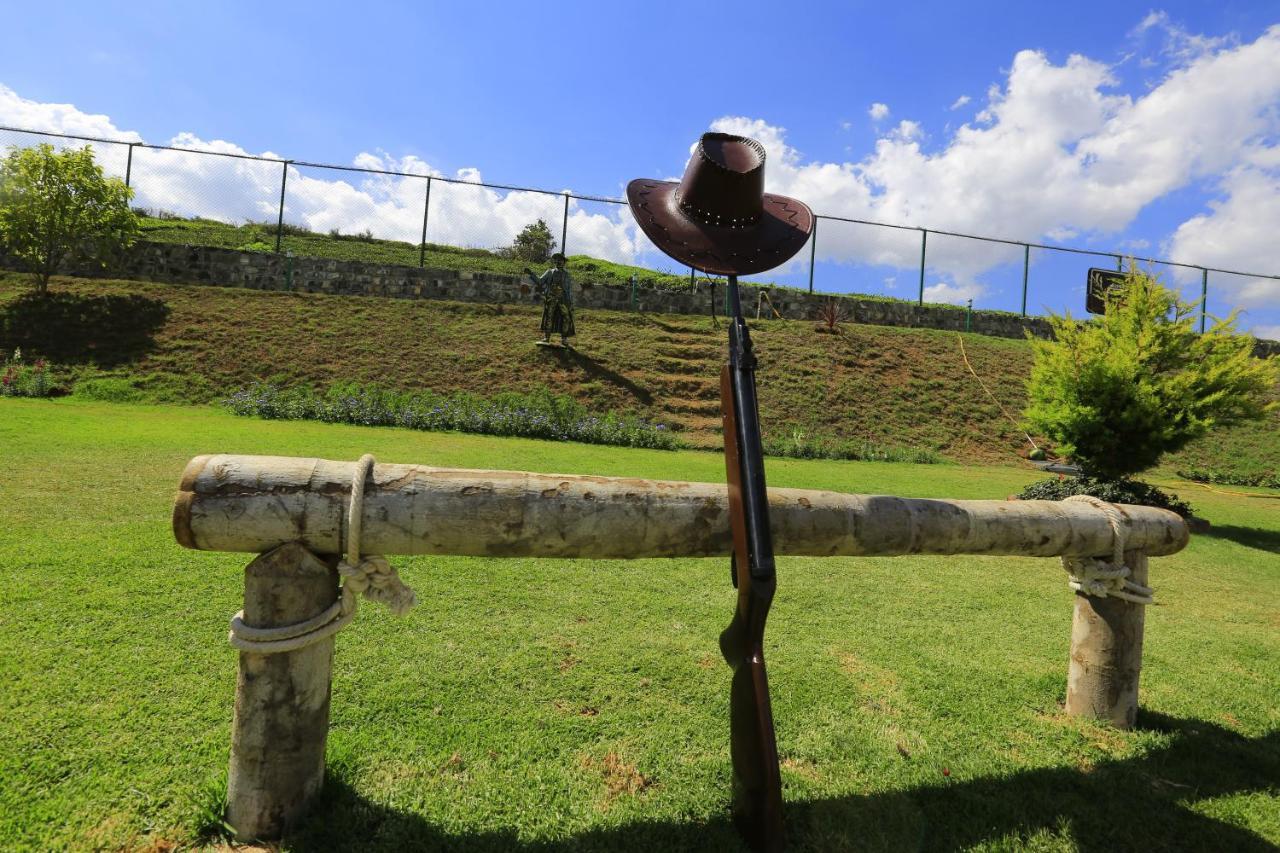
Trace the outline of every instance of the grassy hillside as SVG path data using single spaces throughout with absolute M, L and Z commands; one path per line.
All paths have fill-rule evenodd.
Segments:
M 143 378 L 160 399 L 189 402 L 214 401 L 255 380 L 274 376 L 286 383 L 374 382 L 402 389 L 465 390 L 483 394 L 548 386 L 595 409 L 628 410 L 678 429 L 695 446 L 718 445 L 718 375 L 725 332 L 706 317 L 580 311 L 577 353 L 554 353 L 533 346 L 539 315 L 534 307 L 276 293 L 130 282 L 59 279 L 52 286 L 94 313 L 105 297 L 130 298 L 127 315 L 117 310 L 101 340 L 49 342 L 70 347 L 67 360 L 108 362 L 108 371 Z M 850 325 L 839 335 L 817 334 L 809 322 L 752 321 L 762 366 L 760 377 L 762 419 L 768 436 L 822 435 L 882 445 L 936 450 L 955 461 L 1010 462 L 1026 451 L 1026 442 L 965 367 L 957 333 Z M 1001 404 L 1016 417 L 1023 406 L 1031 353 L 1026 342 L 965 334 L 968 359 Z M 1201 468 L 1280 471 L 1280 442 L 1274 441 L 1279 418 L 1267 425 L 1221 433 L 1182 454 Z M 0 273 L 0 312 L 12 319 L 27 282 L 14 273 Z M 146 320 L 154 329 L 130 327 Z

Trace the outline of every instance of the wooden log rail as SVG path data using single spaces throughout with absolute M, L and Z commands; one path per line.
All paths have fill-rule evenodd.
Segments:
M 366 553 L 611 559 L 728 556 L 731 546 L 725 484 L 377 464 L 365 488 L 361 549 Z M 973 554 L 1039 556 L 1109 556 L 1114 534 L 1105 513 L 1087 505 L 1052 501 L 953 501 L 772 488 L 768 491 L 776 554 L 795 556 L 887 556 L 913 554 Z M 177 542 L 194 549 L 259 553 L 288 542 L 298 542 L 314 553 L 334 554 L 346 551 L 344 518 L 354 470 L 353 463 L 302 458 L 218 455 L 193 458 L 183 475 L 172 518 Z M 1157 556 L 1181 551 L 1189 539 L 1186 525 L 1175 513 L 1148 507 L 1119 506 L 1126 520 L 1128 548 Z
M 365 481 L 359 549 L 364 554 L 584 558 L 713 557 L 731 553 L 726 485 L 378 463 Z M 172 515 L 177 542 L 193 549 L 259 553 L 246 569 L 244 623 L 253 628 L 276 628 L 308 621 L 332 607 L 339 597 L 337 555 L 344 553 L 355 464 L 307 458 L 213 455 L 194 458 L 184 471 Z M 971 554 L 1054 557 L 1111 556 L 1115 533 L 1106 512 L 1085 502 L 940 500 L 774 488 L 768 493 L 776 554 L 795 556 L 869 556 Z M 275 654 L 241 651 L 233 728 L 227 818 L 241 839 L 276 839 L 305 812 L 323 780 L 334 638 L 329 637 L 305 648 Z M 1122 599 L 1074 594 L 1066 711 L 1128 728 L 1136 717 L 1145 607 Z M 1147 583 L 1147 557 L 1172 554 L 1187 546 L 1189 529 L 1177 514 L 1148 507 L 1117 505 L 1125 540 L 1125 562 L 1137 583 Z

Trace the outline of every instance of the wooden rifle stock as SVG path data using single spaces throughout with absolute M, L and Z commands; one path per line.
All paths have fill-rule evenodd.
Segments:
M 746 323 L 741 312 L 736 276 L 730 276 L 729 361 L 721 373 L 721 400 L 733 549 L 730 572 L 738 594 L 734 619 L 720 637 L 721 651 L 733 671 L 730 705 L 735 820 L 748 843 L 757 850 L 780 850 L 784 844 L 780 774 L 763 650 L 764 627 L 776 586 L 754 378 L 755 360 Z

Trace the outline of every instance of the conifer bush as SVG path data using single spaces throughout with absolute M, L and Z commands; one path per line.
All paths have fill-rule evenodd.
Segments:
M 1049 315 L 1055 340 L 1032 340 L 1035 361 L 1028 384 L 1029 405 L 1024 413 L 1025 427 L 1046 436 L 1088 476 L 1109 480 L 1121 479 L 1153 467 L 1164 454 L 1175 451 L 1212 430 L 1263 418 L 1276 404 L 1270 399 L 1280 378 L 1280 360 L 1253 358 L 1253 339 L 1237 333 L 1235 312 L 1199 335 L 1194 326 L 1200 303 L 1187 303 L 1152 276 L 1131 268 L 1122 291 L 1109 296 L 1104 316 L 1083 323 L 1068 316 Z
M 1200 303 L 1188 303 L 1152 276 L 1131 267 L 1123 287 L 1107 297 L 1105 315 L 1086 322 L 1050 314 L 1055 340 L 1033 340 L 1034 363 L 1028 384 L 1029 403 L 1024 413 L 1024 427 L 1049 437 L 1057 449 L 1081 468 L 1081 476 L 1033 483 L 1018 496 L 1024 499 L 1061 499 L 1073 494 L 1090 494 L 1105 500 L 1163 507 L 1185 516 L 1192 512 L 1188 504 L 1129 477 L 1153 466 L 1165 455 L 1214 430 L 1262 418 L 1278 404 L 1270 401 L 1280 377 L 1280 359 L 1254 359 L 1252 338 L 1236 333 L 1234 312 L 1199 335 L 1194 326 Z

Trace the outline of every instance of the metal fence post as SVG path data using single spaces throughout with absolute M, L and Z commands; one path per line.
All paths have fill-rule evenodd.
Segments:
M 1204 334 L 1206 325 L 1207 301 L 1207 291 L 1208 269 L 1202 267 L 1202 290 L 1201 307 L 1200 330 L 1201 334 Z
M 564 198 L 564 204 L 562 226 L 562 235 L 560 253 L 565 256 L 566 262 L 568 257 L 567 252 L 567 222 L 569 211 L 570 194 L 566 192 Z
M 811 251 L 809 275 L 809 292 L 811 295 L 814 291 L 814 272 L 816 249 L 816 241 L 818 230 L 818 217 L 814 216 L 813 225 L 810 240 Z
M 129 143 L 128 146 L 126 167 L 125 184 L 126 188 L 131 186 L 131 173 L 133 153 L 136 143 Z
M 421 236 L 420 249 L 420 269 L 425 265 L 425 251 L 429 209 L 432 181 L 430 176 L 427 180 L 424 205 L 424 212 Z
M 1123 272 L 1123 257 L 1119 255 L 1116 256 L 1117 270 L 1119 272 Z
M 919 280 L 919 296 L 918 300 L 920 305 L 923 305 L 923 300 L 925 281 L 926 253 L 927 249 L 927 239 L 928 229 L 921 229 L 922 236 L 920 269 Z
M 281 249 L 281 244 L 283 229 L 283 218 L 285 199 L 285 194 L 287 179 L 287 172 L 290 161 L 284 161 L 283 165 L 279 207 L 279 211 L 275 252 L 279 253 Z
M 1026 315 L 1027 295 L 1028 287 L 1029 265 L 1029 245 L 1024 245 L 1024 265 L 1022 287 L 1022 304 L 1021 313 L 1024 318 Z

